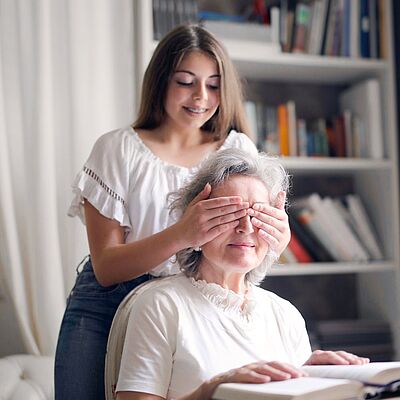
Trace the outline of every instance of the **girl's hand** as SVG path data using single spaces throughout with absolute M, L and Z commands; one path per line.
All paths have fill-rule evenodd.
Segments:
M 257 203 L 248 209 L 248 214 L 252 217 L 251 220 L 252 224 L 258 229 L 258 235 L 269 244 L 270 247 L 277 255 L 279 257 L 290 241 L 291 234 L 287 215 L 284 208 L 286 197 L 286 193 L 281 191 L 278 195 L 278 200 L 275 208 L 265 203 Z
M 242 202 L 241 196 L 220 197 L 209 199 L 211 191 L 211 186 L 208 182 L 202 191 L 191 202 L 182 217 L 174 226 L 178 229 L 177 234 L 178 239 L 184 243 L 183 248 L 196 247 L 203 245 L 213 239 L 226 230 L 231 229 L 237 226 L 238 220 L 246 215 L 249 204 L 248 202 Z
M 351 353 L 344 351 L 331 351 L 315 350 L 307 361 L 304 365 L 324 365 L 328 364 L 345 365 L 361 365 L 369 363 L 370 360 L 368 358 L 360 357 Z

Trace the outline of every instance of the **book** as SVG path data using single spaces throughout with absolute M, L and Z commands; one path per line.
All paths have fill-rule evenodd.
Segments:
M 310 263 L 314 261 L 309 253 L 299 240 L 294 232 L 292 230 L 291 234 L 291 238 L 288 247 L 296 258 L 297 262 L 302 263 Z
M 378 79 L 369 79 L 348 88 L 339 95 L 339 100 L 341 111 L 349 110 L 356 115 L 362 120 L 365 133 L 367 137 L 368 155 L 374 159 L 382 159 L 384 156 L 384 151 L 382 127 L 382 119 L 381 100 L 380 85 Z
M 280 104 L 277 111 L 278 127 L 280 146 L 280 151 L 282 156 L 289 156 L 290 152 L 289 147 L 289 138 L 288 117 L 288 113 L 286 104 Z
M 360 53 L 361 57 L 370 58 L 370 24 L 369 5 L 369 0 L 360 0 Z
M 214 393 L 212 398 L 216 400 L 258 400 L 262 399 L 271 400 L 333 400 L 362 399 L 368 395 L 372 396 L 381 393 L 399 394 L 400 378 L 400 362 L 378 362 L 362 365 L 319 365 L 303 366 L 302 369 L 308 373 L 308 377 L 278 381 L 261 384 L 250 384 L 228 383 L 219 385 Z
M 314 235 L 307 227 L 305 221 L 303 225 L 290 211 L 289 216 L 290 229 L 294 232 L 301 243 L 305 248 L 313 259 L 318 262 L 332 262 L 333 259 L 329 252 L 323 247 L 318 239 Z
M 359 196 L 350 194 L 345 197 L 346 203 L 349 211 L 354 229 L 362 241 L 365 247 L 373 260 L 379 260 L 383 259 L 383 255 L 377 240 L 377 236 L 372 226 L 372 224 L 364 207 Z
M 348 380 L 328 379 L 308 377 L 293 379 L 282 381 L 278 381 L 262 384 L 250 384 L 228 383 L 222 384 L 218 386 L 212 397 L 215 400 L 259 400 L 263 399 L 270 400 L 330 400 L 357 399 L 361 397 L 363 392 L 363 387 L 362 383 Z

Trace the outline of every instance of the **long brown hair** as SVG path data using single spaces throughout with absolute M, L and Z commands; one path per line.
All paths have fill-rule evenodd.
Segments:
M 132 127 L 151 130 L 160 126 L 165 118 L 164 102 L 168 85 L 174 72 L 186 54 L 192 51 L 202 51 L 216 61 L 221 76 L 220 89 L 220 104 L 214 115 L 200 128 L 213 134 L 216 140 L 226 137 L 231 129 L 249 134 L 249 128 L 243 105 L 243 97 L 242 86 L 236 70 L 225 49 L 212 34 L 200 26 L 196 25 L 181 25 L 169 32 L 159 43 L 155 50 L 144 75 L 142 87 L 141 99 L 138 117 Z

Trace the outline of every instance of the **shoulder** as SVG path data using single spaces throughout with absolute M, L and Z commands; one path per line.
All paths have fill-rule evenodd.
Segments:
M 131 127 L 128 126 L 108 132 L 100 136 L 96 141 L 94 146 L 94 150 L 105 152 L 116 151 L 121 152 L 124 154 L 129 153 L 134 145 L 135 133 Z
M 250 138 L 250 137 L 243 133 L 235 130 L 231 130 L 228 135 L 222 147 L 227 148 L 238 148 L 255 154 L 257 153 L 257 149 L 254 143 Z
M 177 275 L 155 279 L 145 284 L 142 289 L 139 289 L 136 302 L 140 308 L 147 306 L 151 308 L 155 306 L 158 308 L 168 308 L 171 310 L 178 309 L 182 296 L 185 296 L 187 285 L 186 283 L 187 279 L 183 274 L 177 274 Z
M 257 302 L 260 304 L 269 304 L 271 310 L 275 315 L 277 317 L 281 317 L 285 319 L 289 319 L 291 321 L 296 321 L 302 324 L 304 320 L 299 310 L 289 301 L 285 299 L 270 291 L 263 289 L 259 287 L 255 287 L 254 291 L 257 298 Z

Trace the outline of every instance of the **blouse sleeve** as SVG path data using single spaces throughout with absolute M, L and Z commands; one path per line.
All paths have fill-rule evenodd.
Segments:
M 121 361 L 116 391 L 134 391 L 153 394 L 165 398 L 167 397 L 172 373 L 173 359 L 175 353 L 178 316 L 177 307 L 170 297 L 156 288 L 156 290 L 150 290 L 140 295 L 133 305 L 129 317 Z
M 238 148 L 247 152 L 251 154 L 256 155 L 258 152 L 257 148 L 253 141 L 250 138 L 250 137 L 243 133 L 232 131 L 230 134 L 234 133 L 235 139 L 233 143 L 233 147 Z
M 130 164 L 132 157 L 132 148 L 131 141 L 129 137 L 129 131 L 125 130 L 118 130 L 105 134 L 98 139 L 95 144 L 88 159 L 74 180 L 72 186 L 74 197 L 69 208 L 68 215 L 72 217 L 78 215 L 84 224 L 85 222 L 83 204 L 83 200 L 86 199 L 103 215 L 108 218 L 113 219 L 119 222 L 121 226 L 131 229 L 131 223 L 127 211 L 127 196 L 129 192 L 129 178 Z

